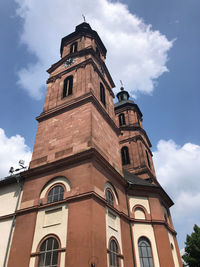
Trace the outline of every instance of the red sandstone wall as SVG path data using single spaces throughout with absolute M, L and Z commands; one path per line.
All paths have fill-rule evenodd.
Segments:
M 34 167 L 45 163 L 54 161 L 63 157 L 65 157 L 84 150 L 90 146 L 91 132 L 91 119 L 90 112 L 91 108 L 89 103 L 69 111 L 48 119 L 39 123 L 36 138 L 32 157 L 32 161 L 29 167 Z
M 100 81 L 103 85 L 104 83 L 99 76 L 97 72 L 96 72 L 91 64 L 89 64 L 84 67 L 78 68 L 69 72 L 65 74 L 60 78 L 56 79 L 55 82 L 48 83 L 48 86 L 44 106 L 44 111 L 57 107 L 68 102 L 75 101 L 77 97 L 83 96 L 84 94 L 88 93 L 92 90 L 97 99 L 100 101 Z M 102 105 L 106 110 L 111 118 L 115 120 L 114 110 L 113 97 L 104 84 L 106 100 L 106 106 Z M 70 75 L 73 75 L 73 94 L 66 97 L 62 99 L 63 87 L 64 79 Z M 50 77 L 51 77 L 61 72 L 66 70 L 63 64 L 52 73 Z M 85 58 L 77 58 L 74 64 L 77 64 L 85 61 Z M 111 89 L 112 88 L 108 79 L 106 75 L 104 75 L 104 78 Z M 96 62 L 97 67 L 99 68 L 99 64 Z M 88 56 L 88 59 L 92 57 Z
M 102 117 L 102 115 L 98 112 L 94 106 L 93 106 L 91 111 L 92 117 L 92 123 L 91 121 L 92 127 L 92 147 L 96 148 L 103 156 L 117 171 L 121 172 L 121 158 L 119 149 L 118 136 L 113 130 L 111 126 L 107 123 L 105 121 Z
M 67 247 L 66 262 L 66 266 L 72 267 L 77 266 L 86 267 L 90 266 L 93 261 L 96 266 L 106 266 L 107 259 L 106 242 L 106 238 L 105 231 L 106 233 L 105 222 L 105 208 L 94 201 L 95 200 L 90 199 L 79 202 L 74 202 L 69 204 L 69 210 L 68 233 Z
M 34 232 L 36 219 L 36 212 L 32 212 L 32 213 L 25 214 L 17 217 L 15 228 L 13 236 L 11 248 L 8 262 L 7 267 L 13 267 L 18 266 L 25 267 L 29 266 L 30 257 L 31 251 Z
M 91 182 L 92 168 L 92 167 L 91 163 L 87 162 L 81 164 L 77 164 L 73 166 L 66 166 L 65 168 L 61 169 L 54 170 L 46 174 L 36 176 L 36 177 L 31 178 L 31 177 L 25 181 L 24 186 L 24 190 L 21 203 L 21 207 L 19 208 L 26 208 L 30 206 L 37 205 L 39 204 L 39 197 L 42 190 L 46 183 L 55 177 L 59 176 L 63 176 L 67 178 L 69 181 L 71 187 L 71 191 L 67 192 L 67 197 L 71 196 L 76 195 L 90 191 L 94 188 Z
M 156 242 L 158 253 L 158 255 L 160 263 L 160 267 L 174 267 L 174 263 L 172 253 L 168 235 L 166 228 L 162 225 L 153 225 Z
M 121 161 L 118 141 L 118 137 L 110 125 L 104 120 L 99 112 L 90 102 L 84 105 L 73 109 L 41 122 L 39 124 L 33 152 L 32 159 L 30 166 L 31 168 L 69 156 L 88 149 L 92 147 L 96 148 L 111 165 L 119 171 L 121 171 Z

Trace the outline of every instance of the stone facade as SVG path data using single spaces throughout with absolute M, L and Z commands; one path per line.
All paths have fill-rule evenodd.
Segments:
M 76 27 L 75 32 L 63 38 L 61 44 L 61 60 L 50 67 L 47 91 L 43 112 L 37 117 L 38 127 L 33 154 L 29 170 L 21 173 L 19 182 L 23 187 L 18 209 L 7 211 L 6 218 L 11 219 L 14 213 L 15 223 L 12 234 L 12 240 L 8 243 L 8 236 L 3 239 L 8 245 L 9 251 L 5 266 L 37 267 L 44 266 L 72 267 L 76 266 L 87 267 L 108 267 L 112 266 L 121 267 L 141 267 L 146 266 L 153 267 L 178 267 L 182 266 L 174 229 L 169 209 L 174 204 L 159 184 L 156 177 L 153 165 L 150 141 L 142 126 L 142 114 L 137 105 L 129 99 L 128 92 L 122 90 L 118 98 L 118 103 L 113 104 L 114 95 L 112 91 L 114 84 L 105 64 L 106 50 L 97 33 L 91 29 L 90 25 L 84 22 Z M 50 239 L 55 241 L 57 247 L 53 250 L 56 255 L 44 251 L 43 244 Z M 149 245 L 149 258 L 144 258 L 140 252 L 140 240 Z M 7 187 L 13 188 L 14 184 L 7 179 L 0 183 L 3 195 Z M 69 76 L 73 77 L 72 91 L 69 91 L 70 83 L 66 85 L 66 80 Z M 63 192 L 59 199 L 55 192 L 58 188 Z M 123 113 L 125 121 L 121 124 L 118 116 Z M 54 201 L 49 201 L 50 194 L 54 194 Z M 3 221 L 5 214 L 0 215 L 0 225 Z M 126 154 L 122 154 L 123 147 L 127 147 Z M 69 94 L 63 96 L 64 87 Z M 7 198 L 13 198 L 8 193 Z M 49 260 L 51 263 L 44 262 Z

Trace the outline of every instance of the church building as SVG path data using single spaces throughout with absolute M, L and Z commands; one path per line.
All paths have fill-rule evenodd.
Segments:
M 61 39 L 60 52 L 62 58 L 48 69 L 47 91 L 43 110 L 37 118 L 38 126 L 31 162 L 28 170 L 6 177 L 0 181 L 0 266 L 7 267 L 181 267 L 182 263 L 170 212 L 170 208 L 174 203 L 160 185 L 155 173 L 152 157 L 151 143 L 142 125 L 143 115 L 138 106 L 130 97 L 128 93 L 122 86 L 117 95 L 117 101 L 114 105 L 115 96 L 113 92 L 115 85 L 105 63 L 107 50 L 97 32 L 91 28 L 88 23 L 84 22 L 75 27 L 74 32 Z

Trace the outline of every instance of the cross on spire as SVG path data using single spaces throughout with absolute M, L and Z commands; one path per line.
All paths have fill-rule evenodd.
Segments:
M 82 16 L 85 23 L 86 21 L 86 19 L 84 15 L 82 13 Z
M 123 83 L 120 79 L 121 87 L 121 88 L 119 89 L 124 90 Z

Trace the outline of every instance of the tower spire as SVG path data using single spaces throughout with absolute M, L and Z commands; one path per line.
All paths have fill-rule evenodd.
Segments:
M 129 99 L 130 95 L 129 95 L 128 91 L 124 90 L 123 82 L 120 80 L 121 85 L 120 90 L 121 90 L 118 94 L 117 92 L 117 97 L 119 101 L 119 102 L 124 101 L 130 100 Z
M 141 178 L 145 179 L 152 178 L 156 178 L 152 159 L 151 144 L 147 135 L 142 125 L 142 113 L 137 105 L 134 101 L 129 99 L 130 95 L 129 95 L 128 91 L 124 90 L 123 84 L 120 79 L 121 86 L 120 91 L 117 95 L 118 101 L 115 105 L 115 113 L 118 118 L 119 127 L 121 131 L 122 135 L 120 137 L 120 143 L 122 158 L 122 164 L 124 169 L 137 175 Z

